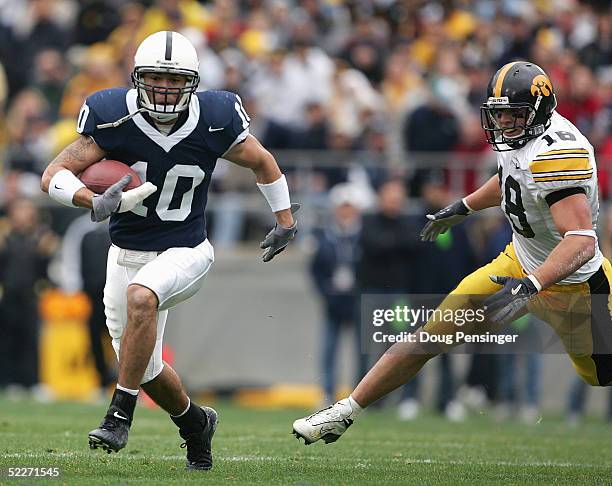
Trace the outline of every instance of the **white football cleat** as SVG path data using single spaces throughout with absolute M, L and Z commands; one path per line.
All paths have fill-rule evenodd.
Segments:
M 322 439 L 327 443 L 335 442 L 352 424 L 354 420 L 354 413 L 347 399 L 344 399 L 307 417 L 296 420 L 293 424 L 293 434 L 298 438 L 304 439 L 306 446 Z

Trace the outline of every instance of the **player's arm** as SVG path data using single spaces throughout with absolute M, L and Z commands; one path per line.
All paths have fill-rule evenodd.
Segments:
M 91 165 L 99 161 L 106 156 L 105 151 L 101 149 L 91 137 L 80 135 L 78 139 L 63 149 L 44 171 L 41 181 L 41 189 L 59 202 L 69 206 L 77 206 L 92 209 L 92 202 L 94 195 L 75 175 L 82 172 Z
M 103 221 L 115 212 L 124 212 L 129 211 L 151 194 L 156 191 L 157 187 L 147 182 L 136 188 L 123 192 L 124 187 L 129 184 L 132 176 L 126 175 L 100 195 L 95 194 L 84 185 L 75 175 L 82 172 L 91 165 L 99 161 L 107 155 L 90 136 L 80 135 L 78 139 L 66 147 L 49 165 L 44 171 L 41 181 L 41 189 L 49 194 L 51 198 L 67 206 L 92 209 L 92 221 Z
M 592 225 L 592 216 L 589 201 L 584 193 L 578 193 L 561 199 L 550 206 L 551 215 L 556 226 L 563 239 L 552 251 L 541 266 L 532 273 L 540 284 L 542 288 L 546 288 L 564 279 L 578 270 L 595 255 L 597 242 L 595 232 Z
M 481 187 L 466 197 L 453 203 L 432 215 L 428 213 L 427 217 L 429 220 L 421 232 L 420 236 L 423 241 L 433 241 L 437 238 L 439 234 L 445 233 L 449 228 L 461 222 L 472 212 L 490 207 L 499 206 L 501 202 L 501 193 L 498 174 L 492 177 Z
M 550 209 L 553 220 L 560 234 L 564 236 L 562 240 L 552 251 L 541 266 L 528 276 L 520 279 L 507 276 L 489 276 L 493 282 L 504 287 L 485 300 L 484 304 L 488 316 L 493 322 L 505 324 L 511 322 L 519 316 L 530 298 L 541 290 L 550 286 L 562 280 L 575 272 L 593 257 L 596 251 L 596 236 L 592 226 L 591 212 L 589 203 L 584 193 L 575 193 L 551 204 Z
M 474 192 L 464 198 L 465 203 L 473 212 L 487 208 L 499 206 L 501 203 L 501 191 L 499 177 L 496 173 L 484 184 Z
M 258 186 L 276 216 L 276 225 L 266 236 L 260 247 L 265 250 L 263 256 L 264 262 L 268 262 L 277 254 L 284 250 L 288 244 L 294 237 L 297 231 L 297 223 L 292 216 L 299 208 L 299 204 L 291 203 L 286 180 L 272 154 L 262 146 L 260 142 L 252 135 L 248 135 L 244 141 L 236 145 L 224 154 L 224 158 L 243 167 L 251 169 L 255 175 Z
M 251 169 L 255 175 L 256 181 L 259 187 L 270 204 L 275 214 L 278 224 L 286 228 L 293 226 L 294 222 L 290 208 L 288 188 L 286 191 L 286 183 L 283 175 L 273 155 L 267 150 L 263 146 L 253 135 L 248 135 L 244 141 L 234 146 L 229 152 L 224 155 L 224 158 L 243 167 Z M 270 198 L 286 198 L 285 202 L 278 201 L 279 206 L 273 206 L 274 201 L 270 202 Z M 278 185 L 277 193 L 275 195 L 275 189 L 274 185 Z M 271 194 L 266 192 L 267 187 L 271 189 Z M 281 206 L 286 206 L 286 208 L 278 209 Z

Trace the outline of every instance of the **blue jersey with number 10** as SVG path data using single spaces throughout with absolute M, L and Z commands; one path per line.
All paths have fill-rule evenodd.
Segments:
M 172 247 L 195 247 L 206 239 L 205 209 L 209 184 L 217 160 L 235 145 L 245 140 L 248 134 L 249 119 L 238 96 L 226 91 L 210 91 L 198 92 L 192 96 L 186 121 L 173 133 L 164 136 L 140 114 L 116 127 L 100 128 L 102 124 L 111 123 L 137 110 L 136 89 L 117 88 L 100 91 L 88 97 L 79 114 L 77 130 L 80 134 L 91 136 L 100 147 L 107 152 L 107 158 L 122 161 L 138 173 L 143 181 L 150 181 L 158 190 L 129 212 L 112 214 L 110 222 L 111 241 L 119 248 L 162 251 Z

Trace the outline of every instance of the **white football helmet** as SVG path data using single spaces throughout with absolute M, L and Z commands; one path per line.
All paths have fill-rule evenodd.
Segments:
M 196 90 L 199 84 L 199 62 L 196 50 L 189 40 L 179 33 L 171 31 L 161 31 L 148 36 L 139 46 L 135 55 L 135 64 L 132 79 L 134 86 L 138 92 L 138 104 L 152 117 L 161 122 L 167 122 L 177 118 L 180 113 L 188 108 L 191 96 Z M 186 76 L 185 86 L 181 88 L 170 88 L 146 84 L 141 76 L 145 73 L 174 74 Z M 168 95 L 178 95 L 175 103 L 168 103 Z

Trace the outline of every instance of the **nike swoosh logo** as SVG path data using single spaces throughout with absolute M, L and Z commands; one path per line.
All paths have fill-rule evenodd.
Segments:
M 219 131 L 224 129 L 224 127 L 215 128 L 211 127 L 209 127 L 209 132 L 214 132 Z
M 58 186 L 56 183 L 54 186 L 56 188 L 54 189 L 63 190 L 63 188 Z
M 122 416 L 115 411 L 113 415 L 117 418 L 121 419 L 122 420 L 128 421 L 129 419 L 126 417 Z
M 515 288 L 511 289 L 511 294 L 513 295 L 517 295 L 521 288 L 522 284 L 520 284 Z

